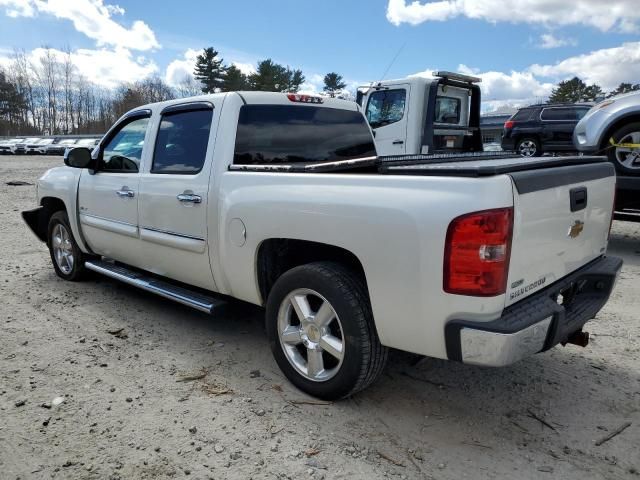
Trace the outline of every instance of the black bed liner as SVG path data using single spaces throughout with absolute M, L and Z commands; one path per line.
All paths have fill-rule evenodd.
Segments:
M 427 155 L 405 155 L 368 158 L 328 162 L 252 165 L 231 165 L 228 170 L 235 171 L 304 173 L 336 173 L 340 172 L 367 173 L 375 173 L 389 175 L 404 175 L 485 177 L 532 170 L 602 163 L 608 160 L 603 156 L 574 156 L 525 158 L 510 152 L 472 152 L 468 153 L 433 154 Z

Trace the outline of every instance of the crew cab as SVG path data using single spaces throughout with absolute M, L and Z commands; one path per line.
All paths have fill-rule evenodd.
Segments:
M 606 304 L 621 265 L 620 259 L 606 256 L 615 185 L 614 166 L 599 157 L 527 159 L 512 157 L 430 155 L 401 160 L 378 157 L 370 129 L 357 103 L 305 95 L 233 91 L 141 106 L 120 118 L 93 151 L 79 147 L 66 152 L 65 165 L 48 170 L 37 182 L 38 208 L 23 213 L 24 220 L 49 249 L 55 273 L 65 280 L 79 280 L 88 269 L 212 314 L 230 297 L 266 307 L 266 330 L 276 362 L 292 383 L 314 396 L 331 399 L 346 397 L 370 385 L 383 370 L 389 347 L 475 365 L 503 366 L 561 343 L 586 343 L 582 326 Z
M 444 71 L 433 72 L 433 78 L 415 77 L 377 82 L 367 86 L 358 87 L 356 102 L 361 106 L 374 133 L 377 152 L 382 156 L 462 152 L 478 152 L 483 150 L 480 127 L 481 93 L 479 86 L 481 79 L 476 77 Z

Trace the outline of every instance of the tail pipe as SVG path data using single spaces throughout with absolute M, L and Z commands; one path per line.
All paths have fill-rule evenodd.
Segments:
M 562 345 L 571 344 L 577 345 L 581 347 L 586 347 L 589 342 L 589 333 L 580 330 L 573 333 L 569 336 L 565 342 L 562 342 Z

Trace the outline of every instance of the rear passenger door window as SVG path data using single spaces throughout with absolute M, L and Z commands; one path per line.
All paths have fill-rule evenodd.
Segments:
M 192 109 L 181 109 L 174 111 L 165 111 L 162 116 L 155 144 L 151 173 L 158 174 L 175 174 L 194 175 L 201 171 L 205 161 L 212 119 L 212 107 L 200 106 Z
M 541 114 L 541 119 L 544 121 L 569 121 L 576 120 L 575 109 L 566 107 L 561 107 L 557 108 L 544 108 Z

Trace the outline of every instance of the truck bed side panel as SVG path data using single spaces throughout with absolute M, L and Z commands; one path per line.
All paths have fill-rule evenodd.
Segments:
M 486 321 L 499 317 L 504 306 L 504 295 L 488 298 L 475 298 L 444 293 L 442 286 L 443 254 L 447 227 L 452 219 L 469 211 L 513 206 L 512 180 L 506 175 L 484 178 L 417 177 L 356 174 L 314 174 L 225 172 L 220 180 L 219 255 L 217 262 L 223 271 L 215 273 L 224 277 L 230 295 L 257 304 L 263 304 L 257 281 L 256 258 L 260 243 L 270 238 L 291 238 L 324 243 L 347 249 L 359 259 L 364 268 L 378 333 L 384 345 L 445 359 L 444 325 L 451 318 L 467 318 Z M 246 228 L 246 243 L 240 247 L 231 240 L 230 225 L 234 219 L 241 219 Z

